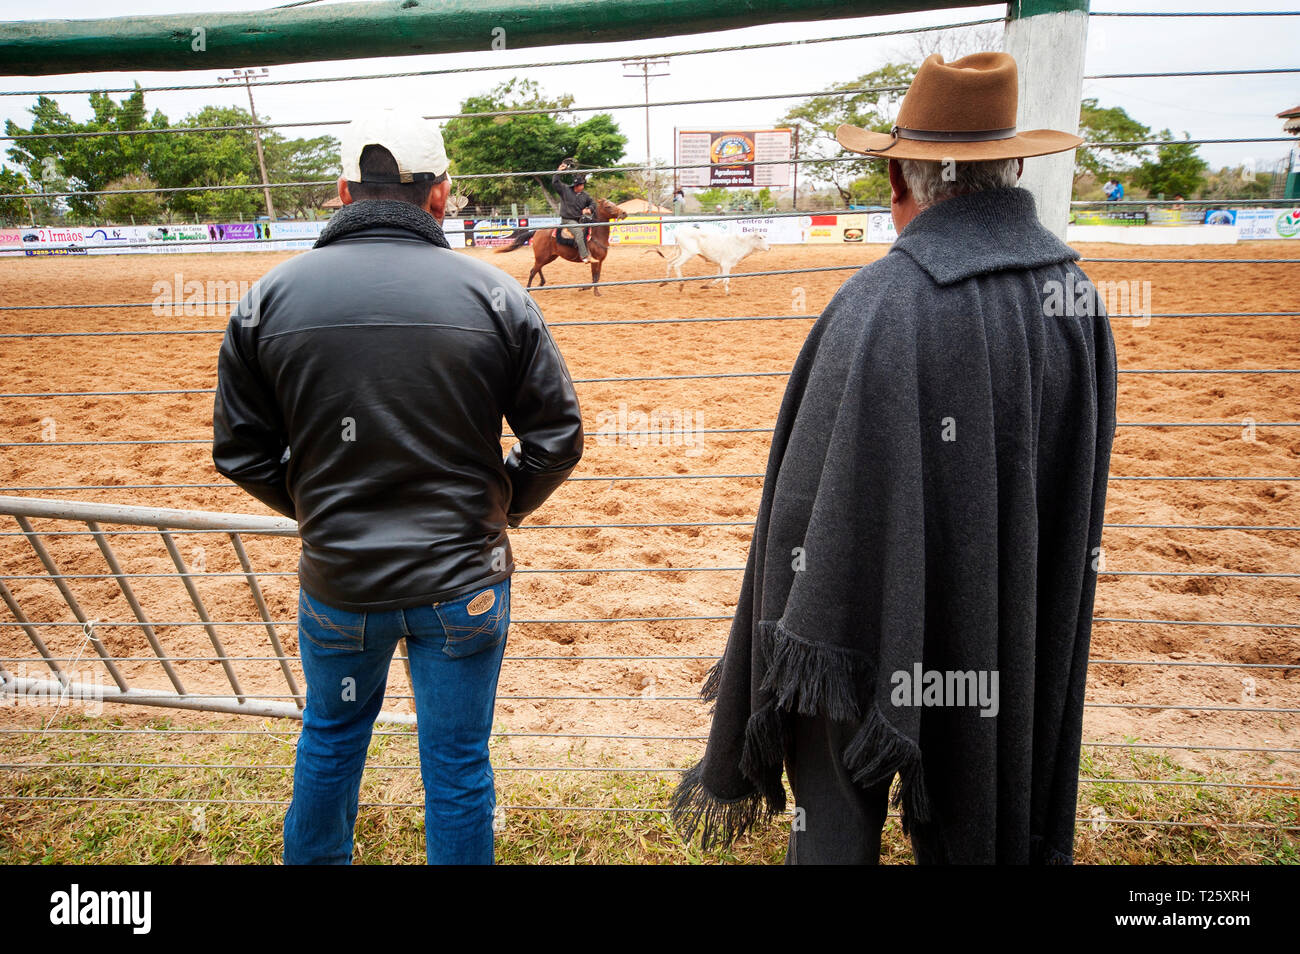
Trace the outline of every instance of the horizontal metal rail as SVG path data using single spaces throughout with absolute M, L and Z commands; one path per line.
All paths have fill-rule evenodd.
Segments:
M 599 656 L 527 655 L 503 657 L 503 661 L 512 663 L 537 662 L 585 663 L 592 662 L 622 663 L 648 661 L 671 662 L 696 661 L 716 661 L 723 658 L 718 654 L 649 655 L 628 654 Z M 1283 670 L 1300 670 L 1300 663 L 1251 663 L 1215 660 L 1144 660 L 1088 659 L 1089 665 L 1175 667 Z M 179 656 L 170 654 L 164 661 L 170 663 L 203 662 L 301 662 L 300 655 L 278 655 Z M 659 621 L 660 618 L 647 617 L 622 620 L 511 620 L 511 625 L 528 624 L 560 624 L 641 621 Z M 160 662 L 158 656 L 113 656 L 114 662 Z M 265 626 L 261 621 L 224 622 L 213 621 L 215 626 Z M 170 623 L 154 621 L 151 625 L 155 627 L 205 625 L 201 622 Z M 95 626 L 135 627 L 140 624 L 121 622 L 107 623 L 96 621 Z M 0 662 L 33 662 L 28 656 L 0 657 Z M 76 662 L 83 658 L 50 655 L 45 660 Z M 720 621 L 732 619 L 726 616 L 711 617 L 686 617 L 680 619 Z M 276 620 L 273 625 L 294 626 L 298 620 Z M 57 626 L 65 624 L 31 621 L 32 626 Z M 409 661 L 408 657 L 396 653 L 391 659 L 401 662 Z M 0 626 L 17 626 L 22 624 L 0 621 Z
M 292 772 L 294 763 L 214 763 L 105 761 L 57 762 L 0 763 L 0 771 L 24 771 L 61 769 L 134 769 L 145 771 L 258 771 Z M 1127 778 L 1097 778 L 1081 776 L 1076 780 L 1083 784 L 1167 786 L 1279 791 L 1300 791 L 1300 786 L 1283 783 Z M 494 764 L 494 772 L 580 773 L 679 774 L 685 770 L 679 766 L 645 766 L 525 765 Z M 363 764 L 363 771 L 400 771 L 419 772 L 422 766 L 416 764 L 368 763 Z
M 50 485 L 18 486 L 0 486 L 0 493 L 68 492 L 86 491 L 214 489 L 243 492 L 236 484 L 225 482 L 150 484 Z M 1251 482 L 1300 482 L 1300 475 L 1109 475 L 1109 483 L 1135 481 L 1149 482 L 1170 481 Z M 707 474 L 679 474 L 570 476 L 568 482 L 586 482 L 597 481 L 620 482 L 655 480 L 763 479 L 765 473 L 711 473 Z
M 138 735 L 161 736 L 270 736 L 285 740 L 298 738 L 300 731 L 292 726 L 281 729 L 265 728 L 247 729 L 211 728 L 137 728 L 107 726 L 98 728 L 34 727 L 0 728 L 0 735 L 88 735 L 121 736 Z M 1086 740 L 1080 744 L 1085 747 L 1128 749 L 1156 749 L 1227 752 L 1253 754 L 1300 754 L 1300 748 L 1253 746 L 1228 746 L 1186 743 L 1154 742 L 1116 742 L 1096 740 Z M 662 735 L 556 732 L 537 733 L 523 732 L 491 732 L 492 737 L 505 738 L 581 739 L 587 740 L 705 742 L 708 735 Z M 375 729 L 374 736 L 416 741 L 419 737 L 414 727 L 403 730 Z

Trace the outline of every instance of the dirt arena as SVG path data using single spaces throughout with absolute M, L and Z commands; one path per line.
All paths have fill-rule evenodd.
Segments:
M 762 482 L 754 478 L 625 480 L 636 475 L 756 474 L 764 470 L 769 434 L 700 433 L 694 446 L 638 446 L 592 437 L 574 480 L 560 490 L 513 539 L 518 566 L 497 730 L 510 732 L 692 738 L 707 729 L 707 708 L 691 698 L 726 638 L 726 621 L 600 622 L 615 617 L 726 616 L 733 610 L 741 573 L 743 563 Z M 1300 725 L 1294 712 L 1187 710 L 1161 706 L 1300 708 L 1300 669 L 1239 668 L 1240 664 L 1300 664 L 1300 579 L 1193 575 L 1237 572 L 1300 574 L 1300 531 L 1258 528 L 1300 526 L 1300 480 L 1111 482 L 1107 523 L 1241 527 L 1237 529 L 1107 528 L 1106 571 L 1172 571 L 1192 576 L 1102 576 L 1095 615 L 1111 619 L 1286 623 L 1293 629 L 1101 622 L 1095 625 L 1084 740 L 1161 742 L 1176 745 L 1300 748 Z M 1295 318 L 1182 318 L 1162 313 L 1291 311 L 1296 307 L 1297 265 L 1084 263 L 1093 280 L 1150 281 L 1152 321 L 1113 320 L 1120 365 L 1119 421 L 1236 422 L 1234 427 L 1120 427 L 1114 449 L 1112 476 L 1300 476 L 1300 429 L 1241 423 L 1300 420 L 1300 379 L 1286 374 L 1131 374 L 1139 369 L 1300 368 L 1300 326 Z M 140 489 L 128 486 L 221 483 L 210 462 L 211 395 L 5 398 L 0 406 L 0 442 L 34 442 L 0 449 L 0 493 L 216 511 L 267 512 L 232 486 Z M 538 298 L 576 379 L 789 370 L 810 326 L 810 319 L 582 326 L 570 321 L 817 314 L 849 271 L 734 279 L 730 295 L 701 283 L 607 287 L 601 299 L 576 289 L 539 292 Z M 0 391 L 11 393 L 213 388 L 219 333 L 184 335 L 0 339 Z M 253 281 L 288 254 L 256 254 L 0 259 L 0 305 L 150 302 L 155 281 Z M 785 386 L 784 376 L 578 384 L 588 431 L 616 429 L 620 412 L 678 412 L 701 428 L 771 428 Z M 222 314 L 158 316 L 150 308 L 0 312 L 2 333 L 222 329 Z M 245 537 L 255 568 L 281 573 L 262 581 L 287 652 L 295 653 L 295 540 Z M 1083 246 L 1087 258 L 1296 258 L 1296 245 L 1278 242 L 1207 248 Z M 1180 750 L 1173 759 L 1189 768 L 1224 766 L 1260 782 L 1300 782 L 1297 756 Z M 751 257 L 740 270 L 862 264 L 886 253 L 884 247 L 784 247 Z M 132 580 L 153 620 L 176 623 L 198 618 L 178 577 Z M 259 619 L 241 575 L 197 581 L 213 620 Z M 192 569 L 234 574 L 240 567 L 224 536 L 176 535 Z M 134 620 L 114 581 L 103 578 L 70 581 L 92 619 Z M 73 619 L 51 582 L 18 579 L 9 584 L 30 620 Z M 155 536 L 112 538 L 128 573 L 172 573 L 166 550 Z M 64 573 L 105 574 L 109 570 L 90 537 L 47 538 Z M 624 764 L 665 765 L 663 739 L 596 742 L 584 752 Z M 44 572 L 11 518 L 0 518 L 0 573 L 11 576 Z M 646 249 L 615 248 L 605 266 L 605 281 L 661 276 L 663 261 Z M 246 693 L 274 696 L 288 692 L 275 662 L 243 660 L 234 663 Z M 231 656 L 266 657 L 272 652 L 263 626 L 220 626 L 219 632 Z M 161 625 L 157 635 L 174 656 L 213 656 L 202 627 Z M 227 691 L 219 663 L 199 661 L 177 664 L 190 691 Z M 99 629 L 115 656 L 149 655 L 138 627 Z M 92 657 L 78 628 L 44 630 L 55 655 Z M 457 253 L 487 258 L 523 281 L 532 259 L 527 250 L 501 256 L 477 249 Z M 169 687 L 157 662 L 123 663 L 135 687 Z M 2 656 L 31 658 L 35 653 L 21 629 L 2 626 Z M 585 271 L 560 261 L 546 268 L 551 283 L 579 282 Z M 577 524 L 726 523 L 722 526 L 573 528 Z M 4 707 L 0 722 L 41 717 Z M 117 445 L 101 442 L 179 440 L 201 443 Z M 408 691 L 396 664 L 390 691 Z M 43 529 L 85 529 L 38 520 Z M 605 700 L 527 698 L 603 696 Z M 509 748 L 541 742 L 511 738 Z M 686 273 L 707 272 L 697 259 Z

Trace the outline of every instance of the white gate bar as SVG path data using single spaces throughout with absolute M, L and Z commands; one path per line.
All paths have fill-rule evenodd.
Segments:
M 266 630 L 276 655 L 280 657 L 280 664 L 282 672 L 299 708 L 305 707 L 305 699 L 300 690 L 290 667 L 255 574 L 252 569 L 251 563 L 238 533 L 232 532 L 228 535 L 243 569 L 255 603 L 260 614 L 266 625 Z
M 94 520 L 102 523 L 145 526 L 177 530 L 205 530 L 240 531 L 269 535 L 296 536 L 298 531 L 296 522 L 288 518 L 244 514 L 185 510 L 13 496 L 0 496 L 0 513 L 15 516 L 72 520 L 82 522 Z
M 222 666 L 239 702 L 243 703 L 245 699 L 232 665 L 207 611 L 197 587 L 171 534 L 162 526 L 158 530 L 179 573 L 186 589 L 215 650 L 220 658 Z
M 124 691 L 128 689 L 127 682 L 113 661 L 112 657 L 95 631 L 94 625 L 83 611 L 54 560 L 26 517 L 18 514 L 16 518 L 28 541 L 40 559 L 55 584 L 61 592 L 74 615 L 83 625 L 85 634 L 119 688 Z
M 86 524 L 93 534 L 111 571 L 115 576 L 122 592 L 140 624 L 141 628 L 177 692 L 183 695 L 185 691 L 179 677 L 158 638 L 154 629 L 123 571 L 109 542 L 96 521 L 88 520 Z
M 28 635 L 33 644 L 50 669 L 55 673 L 61 684 L 65 685 L 69 682 L 68 678 L 49 651 L 38 631 L 26 616 L 8 588 L 3 579 L 0 579 L 0 597 L 5 603 L 16 620 Z

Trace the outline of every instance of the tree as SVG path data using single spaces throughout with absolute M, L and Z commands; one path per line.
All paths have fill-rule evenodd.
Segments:
M 20 198 L 0 199 L 0 225 L 9 226 L 28 224 L 30 220 L 28 201 Z M 29 193 L 33 191 L 27 180 L 19 171 L 0 166 L 0 194 Z
M 111 181 L 129 174 L 148 171 L 158 140 L 168 138 L 160 135 L 75 136 L 16 141 L 6 154 L 34 181 L 43 182 L 46 191 L 56 191 L 51 183 L 57 178 L 65 180 L 66 191 L 101 191 Z M 90 93 L 92 119 L 78 124 L 52 98 L 41 96 L 29 111 L 33 117 L 32 125 L 25 129 L 11 120 L 5 121 L 6 134 L 12 136 L 39 134 L 109 132 L 166 127 L 167 119 L 160 111 L 146 118 L 143 90 L 137 88 L 119 103 L 104 93 Z M 98 196 L 72 196 L 65 201 L 69 212 L 76 219 L 89 220 L 99 213 Z
M 860 178 L 883 175 L 883 165 L 879 160 L 847 153 L 835 138 L 835 130 L 842 122 L 887 133 L 893 126 L 894 105 L 913 78 L 916 68 L 909 64 L 892 63 L 833 88 L 838 90 L 863 89 L 867 91 L 814 97 L 787 111 L 777 125 L 797 127 L 801 175 L 814 185 L 830 185 L 836 189 L 844 206 L 850 204 L 853 183 Z
M 1182 196 L 1189 197 L 1198 192 L 1205 180 L 1205 175 L 1208 165 L 1198 154 L 1196 145 L 1189 142 L 1172 141 L 1157 147 L 1154 162 L 1147 162 L 1138 168 L 1132 180 L 1135 185 L 1146 190 L 1151 195 Z M 1173 140 L 1173 133 L 1166 128 L 1160 132 L 1159 138 L 1163 140 Z M 1190 138 L 1185 131 L 1184 140 Z
M 444 141 L 451 160 L 452 177 L 507 172 L 524 172 L 554 169 L 564 157 L 573 157 L 581 167 L 613 167 L 622 157 L 627 140 L 609 114 L 597 114 L 580 123 L 571 116 L 572 96 L 567 94 L 553 99 L 544 98 L 536 81 L 512 78 L 482 95 L 468 97 L 461 106 L 463 113 L 499 113 L 506 110 L 540 109 L 546 112 L 517 115 L 468 116 L 450 119 L 443 128 Z M 542 186 L 550 181 L 550 174 L 539 176 L 463 180 L 458 186 L 478 204 L 489 205 L 523 202 L 541 197 L 554 207 L 554 202 Z
M 158 221 L 165 215 L 166 201 L 155 191 L 105 196 L 101 205 L 102 215 L 108 224 L 146 224 Z M 106 190 L 155 190 L 158 183 L 142 173 L 133 173 L 105 184 Z
M 337 139 L 328 135 L 307 139 L 287 139 L 271 131 L 264 134 L 264 147 L 269 179 L 273 182 L 310 182 L 328 179 L 335 180 L 341 174 L 340 145 Z M 274 191 L 273 201 L 278 215 L 285 216 L 313 218 L 322 204 L 337 193 L 335 181 L 324 185 L 281 188 Z
M 163 188 L 185 188 L 258 184 L 261 180 L 256 155 L 256 147 L 252 130 L 222 130 L 178 133 L 157 137 L 166 141 L 158 143 L 151 172 Z M 251 219 L 265 209 L 258 189 L 204 189 L 168 193 L 168 207 L 181 218 L 232 221 Z M 251 114 L 241 108 L 207 106 L 173 125 L 188 128 L 246 125 L 252 122 Z
M 1131 117 L 1120 107 L 1101 108 L 1096 98 L 1082 99 L 1079 136 L 1090 142 L 1139 142 L 1150 138 L 1150 128 Z M 1104 148 L 1082 147 L 1075 151 L 1075 179 L 1088 174 L 1099 180 L 1106 179 L 1130 172 L 1140 163 L 1147 159 L 1149 147 L 1135 146 L 1116 146 Z

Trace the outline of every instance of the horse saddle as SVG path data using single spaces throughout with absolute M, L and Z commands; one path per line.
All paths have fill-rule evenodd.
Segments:
M 563 245 L 576 248 L 576 243 L 567 225 L 563 225 L 555 227 L 556 240 L 557 244 Z M 592 226 L 589 225 L 584 228 L 584 240 L 590 245 L 591 239 Z

